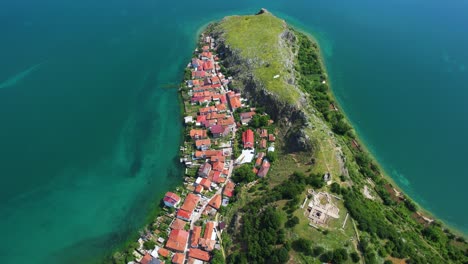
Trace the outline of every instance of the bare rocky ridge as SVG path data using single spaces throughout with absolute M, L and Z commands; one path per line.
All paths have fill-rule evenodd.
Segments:
M 289 103 L 282 100 L 275 94 L 269 91 L 262 82 L 258 80 L 253 73 L 255 67 L 264 66 L 268 67 L 267 63 L 255 58 L 245 58 L 241 56 L 239 51 L 232 49 L 225 43 L 224 32 L 217 26 L 212 33 L 219 43 L 218 51 L 222 56 L 224 66 L 228 69 L 232 76 L 242 84 L 237 86 L 246 95 L 249 100 L 265 107 L 266 112 L 277 122 L 282 131 L 286 143 L 285 150 L 292 152 L 299 151 L 311 151 L 313 146 L 309 138 L 304 131 L 308 124 L 306 111 L 307 105 L 306 95 L 301 91 L 297 85 L 294 66 L 294 60 L 296 55 L 293 48 L 296 43 L 296 37 L 292 31 L 290 31 L 285 23 L 284 30 L 278 37 L 278 45 L 281 53 L 282 63 L 287 69 L 287 72 L 283 73 L 281 77 L 288 86 L 298 91 L 300 95 L 299 101 L 293 103 Z M 263 9 L 257 14 L 263 14 L 269 11 Z

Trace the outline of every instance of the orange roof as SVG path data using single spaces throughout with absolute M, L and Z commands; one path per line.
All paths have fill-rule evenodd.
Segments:
M 191 129 L 190 132 L 190 137 L 193 138 L 199 138 L 204 139 L 202 138 L 207 138 L 207 130 L 201 129 Z
M 265 148 L 267 147 L 267 143 L 266 139 L 262 139 L 260 142 L 260 143 L 259 147 L 264 149 Z
M 188 212 L 192 212 L 195 208 L 200 199 L 200 197 L 194 194 L 190 193 L 189 193 L 186 198 L 182 206 L 181 205 L 181 209 L 186 211 Z
M 210 189 L 211 185 L 211 181 L 209 179 L 203 178 L 200 183 L 200 185 L 207 189 Z
M 264 138 L 268 137 L 268 131 L 265 129 L 261 129 L 260 133 L 260 137 Z
M 170 256 L 169 255 L 170 253 L 167 249 L 163 248 L 159 248 L 158 253 L 160 255 L 164 257 Z
M 146 253 L 144 257 L 141 259 L 140 263 L 143 264 L 149 264 L 152 259 L 152 256 L 148 253 Z
M 193 231 L 192 229 L 191 243 L 191 247 L 197 247 L 201 232 L 202 228 L 199 226 L 194 226 Z
M 206 223 L 205 230 L 203 238 L 208 239 L 206 240 L 211 240 L 212 235 L 214 228 L 214 222 L 210 221 Z
M 216 105 L 217 110 L 219 111 L 223 111 L 227 109 L 225 104 L 221 103 L 221 104 Z
M 176 218 L 171 225 L 171 229 L 180 229 L 178 230 L 184 229 L 184 228 L 187 223 L 187 222 L 182 220 L 178 218 Z
M 179 230 L 173 229 L 170 233 L 168 240 L 166 244 L 166 248 L 176 251 L 181 252 L 183 252 L 185 249 L 189 235 L 188 231 L 183 230 Z
M 230 105 L 232 110 L 236 109 L 241 107 L 241 103 L 239 98 L 236 96 L 234 97 L 230 97 L 229 100 Z
M 219 172 L 223 171 L 224 167 L 224 162 L 217 161 L 212 164 L 212 169 L 216 171 L 221 171 Z
M 178 210 L 177 213 L 177 218 L 185 219 L 189 220 L 191 217 L 192 212 L 188 212 L 184 210 Z
M 255 164 L 255 166 L 260 166 L 265 155 L 265 153 L 264 152 L 260 152 L 257 157 Z
M 225 161 L 225 157 L 223 156 L 212 156 L 211 158 L 211 162 L 223 162 Z
M 196 249 L 190 249 L 189 252 L 189 257 L 190 257 L 201 260 L 207 262 L 210 260 L 210 256 L 208 252 L 198 249 L 194 248 Z
M 197 147 L 200 147 L 206 145 L 204 146 L 208 146 L 211 145 L 211 141 L 208 137 L 208 139 L 204 139 L 196 140 L 195 143 Z
M 235 186 L 235 184 L 231 181 L 229 180 L 226 184 L 224 188 L 223 195 L 227 196 L 228 197 L 232 197 L 233 195 L 234 190 Z
M 220 208 L 221 204 L 221 195 L 217 194 L 210 200 L 209 204 L 210 206 L 218 210 Z
M 177 264 L 183 264 L 185 260 L 185 254 L 181 253 L 176 253 L 173 257 L 172 259 L 172 263 Z
M 273 134 L 269 134 L 269 138 L 268 136 L 269 140 L 269 141 L 274 142 L 275 140 L 275 136 Z
M 218 119 L 218 124 L 223 126 L 227 126 L 235 124 L 235 119 L 232 117 L 228 117 L 226 118 Z
M 198 184 L 195 188 L 194 192 L 197 193 L 201 193 L 203 190 L 203 186 L 199 185 Z

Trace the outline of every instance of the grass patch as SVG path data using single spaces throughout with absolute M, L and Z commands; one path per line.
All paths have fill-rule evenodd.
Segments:
M 247 59 L 253 66 L 255 75 L 265 86 L 269 91 L 279 96 L 279 98 L 292 104 L 296 104 L 301 94 L 291 85 L 287 84 L 286 80 L 286 76 L 290 75 L 284 61 L 286 56 L 291 56 L 290 52 L 284 47 L 280 47 L 280 35 L 286 29 L 285 24 L 282 20 L 268 13 L 259 15 L 241 16 L 233 16 L 225 18 L 220 24 L 221 28 L 226 32 L 226 43 L 232 49 L 240 51 L 241 56 Z M 276 75 L 280 75 L 280 78 L 272 78 Z

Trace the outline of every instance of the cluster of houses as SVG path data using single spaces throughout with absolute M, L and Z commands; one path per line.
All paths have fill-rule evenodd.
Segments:
M 182 147 L 183 152 L 181 161 L 185 163 L 187 169 L 195 170 L 195 175 L 186 178 L 185 184 L 186 188 L 181 193 L 167 192 L 163 200 L 164 205 L 169 208 L 167 216 L 170 221 L 169 227 L 165 230 L 160 231 L 169 235 L 152 237 L 157 241 L 155 248 L 151 250 L 140 249 L 136 255 L 138 263 L 145 264 L 157 264 L 170 259 L 171 263 L 182 264 L 194 264 L 209 263 L 214 250 L 221 248 L 219 239 L 225 226 L 224 222 L 217 221 L 217 214 L 221 207 L 227 205 L 234 194 L 235 184 L 230 178 L 235 165 L 251 162 L 256 158 L 253 170 L 260 177 L 265 177 L 270 167 L 265 152 L 255 153 L 255 147 L 269 151 L 274 151 L 275 136 L 266 130 L 261 128 L 255 131 L 248 129 L 242 132 L 242 154 L 237 160 L 233 159 L 232 145 L 238 128 L 247 125 L 256 114 L 255 109 L 246 107 L 245 102 L 240 93 L 228 90 L 228 85 L 233 78 L 226 78 L 220 71 L 219 58 L 213 52 L 216 48 L 216 44 L 213 38 L 209 36 L 203 36 L 204 45 L 200 51 L 196 50 L 197 54 L 188 65 L 191 71 L 192 79 L 186 81 L 190 98 L 190 105 L 197 108 L 196 113 L 186 111 L 187 116 L 183 118 L 187 128 L 190 148 Z M 246 108 L 251 110 L 239 114 L 240 118 L 236 121 L 233 113 L 240 108 Z M 256 133 L 260 141 L 255 141 Z M 220 145 L 220 141 L 226 142 Z M 270 147 L 266 146 L 270 141 Z

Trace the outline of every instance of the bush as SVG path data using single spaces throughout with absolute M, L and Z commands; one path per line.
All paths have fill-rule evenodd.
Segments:
M 286 227 L 291 228 L 295 226 L 299 223 L 299 218 L 296 216 L 294 216 L 288 220 L 285 224 Z
M 251 182 L 255 180 L 256 179 L 256 175 L 255 174 L 252 170 L 251 166 L 249 164 L 245 164 L 235 170 L 234 171 L 232 179 L 237 183 L 247 182 Z
M 292 242 L 292 248 L 297 251 L 300 252 L 304 253 L 306 255 L 312 255 L 312 253 L 313 253 L 311 248 L 312 244 L 313 243 L 309 240 L 301 238 L 298 239 Z
M 358 263 L 360 259 L 359 254 L 356 252 L 352 252 L 350 255 L 351 260 L 355 263 Z
M 143 245 L 143 247 L 147 250 L 151 250 L 155 248 L 156 244 L 154 241 L 150 240 L 149 241 L 145 241 Z
M 319 256 L 325 252 L 325 249 L 323 247 L 317 246 L 318 247 L 314 247 L 313 251 L 313 255 L 314 257 L 318 257 Z
M 339 184 L 335 182 L 331 184 L 330 188 L 331 192 L 336 193 L 334 194 L 339 194 L 341 193 L 341 189 Z

